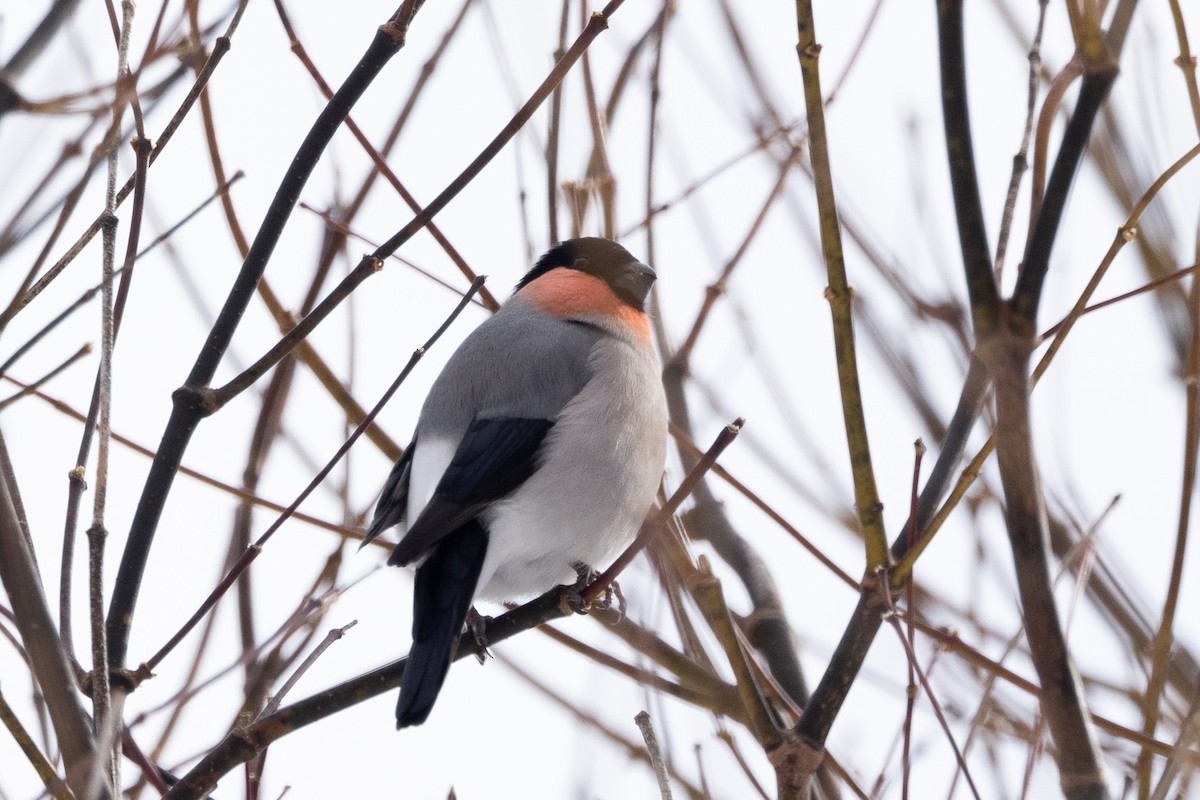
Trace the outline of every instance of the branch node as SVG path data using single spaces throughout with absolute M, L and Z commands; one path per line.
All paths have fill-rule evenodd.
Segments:
M 406 27 L 401 25 L 393 18 L 380 26 L 378 30 L 380 34 L 389 38 L 398 47 L 403 47 L 406 37 L 407 31 Z
M 119 669 L 109 668 L 109 682 L 112 689 L 121 691 L 125 694 L 130 694 L 143 682 L 156 676 L 143 662 L 137 670 Z M 93 690 L 94 672 L 88 671 L 80 677 L 80 689 L 82 693 L 90 698 Z
M 219 410 L 221 404 L 216 395 L 215 391 L 209 387 L 198 388 L 185 385 L 175 390 L 172 394 L 172 399 L 177 406 L 189 406 L 193 408 L 203 417 L 207 417 Z

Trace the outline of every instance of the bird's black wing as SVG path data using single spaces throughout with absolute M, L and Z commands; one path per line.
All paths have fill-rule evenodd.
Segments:
M 551 419 L 501 418 L 475 420 L 461 441 L 432 498 L 393 551 L 388 564 L 408 564 L 420 557 L 492 503 L 509 495 L 537 469 L 536 455 L 545 437 L 554 424 Z
M 384 531 L 400 522 L 406 511 L 412 460 L 416 442 L 415 438 L 395 464 L 388 477 L 375 510 L 371 525 L 366 534 L 360 547 L 368 544 Z

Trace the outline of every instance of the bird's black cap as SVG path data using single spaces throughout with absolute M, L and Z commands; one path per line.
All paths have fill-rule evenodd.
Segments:
M 564 241 L 556 245 L 540 258 L 515 287 L 517 291 L 553 269 L 562 267 L 573 269 L 595 276 L 605 281 L 624 302 L 640 311 L 644 310 L 646 298 L 657 276 L 650 267 L 640 262 L 622 246 L 610 240 L 597 237 L 587 237 Z

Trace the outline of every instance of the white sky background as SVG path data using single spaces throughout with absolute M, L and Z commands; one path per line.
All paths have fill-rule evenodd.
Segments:
M 649 709 L 681 773 L 697 781 L 693 746 L 699 744 L 714 797 L 747 796 L 746 783 L 706 716 L 647 692 L 531 632 L 496 647 L 497 661 L 456 665 L 427 725 L 395 733 L 392 692 L 303 730 L 270 747 L 263 797 L 405 796 L 594 797 L 654 797 L 653 776 L 514 676 L 500 658 L 517 663 L 636 743 L 635 712 Z M 799 482 L 838 510 L 852 501 L 811 184 L 796 169 L 706 326 L 693 361 L 692 411 L 702 445 L 738 414 L 750 421 L 722 462 L 852 574 L 862 571 L 862 545 L 793 488 Z M 1102 552 L 1156 620 L 1164 597 L 1176 525 L 1184 418 L 1184 391 L 1154 303 L 1145 295 L 1082 321 L 1034 398 L 1035 432 L 1050 503 L 1090 526 L 1121 495 L 1099 531 Z M 965 302 L 941 128 L 934 3 L 885 2 L 864 49 L 828 113 L 834 174 L 842 207 L 926 300 Z M 432 199 L 489 141 L 549 70 L 557 39 L 559 2 L 479 0 L 419 104 L 389 163 L 420 201 Z M 116 356 L 113 430 L 153 447 L 208 326 L 176 272 L 188 272 L 210 313 L 219 307 L 241 262 L 216 204 L 139 265 Z M 272 4 L 253 2 L 210 86 L 226 170 L 247 172 L 232 194 L 250 236 L 323 100 L 286 41 Z M 665 201 L 750 145 L 764 110 L 734 56 L 716 1 L 680 2 L 664 50 L 656 198 Z M 774 159 L 748 157 L 655 221 L 655 260 L 664 319 L 676 346 L 685 338 L 709 285 L 736 249 L 777 177 Z M 500 298 L 548 243 L 542 158 L 549 107 L 437 219 L 438 225 Z M 369 407 L 453 306 L 455 296 L 393 260 L 318 330 L 312 342 Z M 218 578 L 235 503 L 228 496 L 179 478 L 160 525 L 133 627 L 130 663 L 149 657 L 189 615 Z M 1165 3 L 1145 3 L 1136 15 L 1111 103 L 1149 177 L 1155 177 L 1197 141 Z M 971 109 L 986 219 L 993 250 L 1009 172 L 1024 120 L 1027 43 L 1014 41 L 992 3 L 970 3 L 967 32 Z M 304 676 L 290 697 L 295 700 L 404 654 L 408 640 L 411 579 L 372 550 L 350 558 L 341 582 L 367 576 L 336 603 L 322 628 L 359 623 Z M 918 565 L 918 575 L 955 607 L 967 607 L 1005 639 L 1018 631 L 1011 563 L 998 504 L 983 500 L 975 525 L 961 509 Z M 717 481 L 735 523 L 772 564 L 800 642 L 807 677 L 814 686 L 857 598 L 775 526 Z M 79 425 L 29 398 L 0 415 L 54 605 L 67 470 L 78 448 Z M 899 774 L 886 754 L 902 720 L 904 660 L 892 633 L 884 629 L 832 733 L 828 747 L 869 786 L 880 770 Z M 1125 217 L 1091 164 L 1084 164 L 1056 246 L 1041 315 L 1043 329 L 1068 310 Z M 906 517 L 914 439 L 927 433 L 860 332 L 859 348 L 872 451 L 890 536 Z M 847 245 L 849 276 L 878 323 L 915 355 L 933 407 L 948 421 L 965 371 L 963 350 L 939 327 L 916 327 L 857 247 Z M 297 447 L 275 446 L 259 492 L 286 504 L 315 470 L 296 452 L 323 464 L 345 436 L 340 411 L 301 367 L 284 425 Z M 90 0 L 18 86 L 31 101 L 107 81 L 116 59 L 103 4 Z M 254 565 L 260 636 L 275 630 L 335 545 L 332 534 L 290 521 Z M 642 256 L 649 58 L 643 58 L 609 131 L 608 155 L 618 183 L 618 226 L 630 251 Z M 288 5 L 301 41 L 330 84 L 340 83 L 393 7 L 360 3 Z M 213 188 L 198 114 L 192 114 L 150 172 L 145 242 L 195 207 Z M 6 221 L 85 117 L 8 115 L 0 127 L 0 218 Z M 771 98 L 788 121 L 804 117 L 791 2 L 741 4 L 739 22 Z M 460 3 L 431 0 L 418 16 L 408 41 L 352 113 L 378 143 Z M 238 485 L 258 401 L 248 393 L 200 426 L 184 464 Z M 391 465 L 365 440 L 302 510 L 338 521 L 343 482 L 357 510 L 371 505 Z M 299 305 L 320 243 L 322 221 L 297 208 L 266 275 L 286 303 Z M 165 762 L 172 767 L 217 742 L 240 698 L 240 680 L 230 676 L 192 706 Z M 849 61 L 874 3 L 816 3 L 823 84 L 828 92 Z M 456 344 L 487 312 L 472 307 L 422 363 L 379 420 L 396 441 L 406 442 L 425 390 Z M 98 241 L 4 333 L 1 359 L 100 277 Z M 1084 672 L 1119 684 L 1145 685 L 1096 613 L 1085 604 L 1071 634 Z M 369 162 L 343 129 L 301 197 L 324 209 L 355 192 Z M 109 489 L 109 586 L 149 461 L 116 446 Z M 590 51 L 602 102 L 629 44 L 645 31 L 660 4 L 629 0 Z M 1168 249 L 1178 267 L 1192 264 L 1200 172 L 1193 164 L 1156 201 L 1176 235 Z M 952 758 L 923 700 L 917 718 L 917 785 L 922 796 L 944 796 L 953 772 Z M 591 142 L 578 70 L 566 81 L 560 177 L 581 179 Z M 100 333 L 92 304 L 13 370 L 16 378 L 32 380 Z M 274 343 L 278 330 L 255 299 L 216 380 L 221 384 Z M 410 213 L 381 180 L 353 229 L 380 242 L 408 221 Z M 171 697 L 196 645 L 194 636 L 130 699 L 130 717 Z M 934 681 L 959 702 L 953 722 L 960 742 L 969 726 L 972 678 L 954 657 L 942 655 Z M 635 619 L 668 624 L 668 613 L 641 562 L 622 580 Z M 0 790 L 14 799 L 37 795 L 38 783 L 8 737 L 0 737 Z M 1200 644 L 1195 546 L 1188 553 L 1176 635 L 1194 652 Z M 1001 788 L 981 751 L 971 763 L 985 797 L 1015 796 L 1025 761 L 1021 746 L 1001 754 L 1009 778 Z M 46 224 L 0 263 L 0 296 L 9 297 L 49 233 Z M 42 9 L 12 3 L 0 9 L 0 62 L 22 41 Z M 467 284 L 429 236 L 419 235 L 400 254 L 463 289 Z M 1042 59 L 1055 73 L 1072 54 L 1065 10 L 1054 2 L 1047 22 Z M 95 356 L 52 382 L 46 391 L 86 410 Z M 6 696 L 30 720 L 25 671 L 8 645 L 0 643 L 0 672 Z M 204 675 L 225 667 L 237 653 L 235 609 L 226 603 Z M 1110 297 L 1146 282 L 1132 245 L 1117 260 L 1097 297 Z M 96 180 L 51 256 L 56 259 L 102 208 L 102 180 Z M 1139 728 L 1137 708 L 1113 692 L 1093 689 L 1094 710 Z M 617 653 L 626 652 L 594 622 L 574 617 L 556 627 Z M 77 648 L 87 657 L 83 543 L 75 575 Z M 146 119 L 155 138 L 187 88 L 183 82 Z M 135 20 L 133 52 L 140 53 L 158 7 L 144 2 Z M 742 746 L 760 782 L 773 787 L 770 768 L 748 737 Z M 1053 796 L 1058 776 L 1047 761 L 1035 773 L 1035 796 Z M 1014 266 L 1023 242 L 1027 183 L 1009 251 Z M 995 658 L 1004 644 L 964 629 L 964 637 Z M 78 159 L 45 197 L 59 197 L 81 173 Z M 1027 38 L 1034 28 L 1036 3 L 1013 9 Z M 1115 789 L 1130 747 L 1107 761 Z M 224 779 L 218 797 L 240 796 L 241 775 Z M 161 712 L 143 724 L 147 742 L 165 721 Z M 1184 4 L 1193 38 L 1200 29 L 1196 5 Z M 371 247 L 353 242 L 343 270 Z M 526 241 L 519 197 L 523 190 L 532 243 Z M 254 536 L 275 518 L 259 510 Z M 1028 661 L 1015 657 L 1012 668 L 1032 677 Z M 133 166 L 124 146 L 120 181 Z M 731 603 L 746 609 L 730 578 Z

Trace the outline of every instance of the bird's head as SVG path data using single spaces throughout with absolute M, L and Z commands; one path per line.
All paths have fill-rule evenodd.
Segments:
M 538 278 L 555 269 L 564 268 L 575 270 L 603 280 L 621 301 L 640 312 L 645 310 L 645 303 L 650 290 L 657 277 L 655 271 L 637 260 L 622 246 L 612 241 L 596 237 L 587 237 L 569 240 L 559 243 L 541 257 L 515 288 L 519 291 Z

